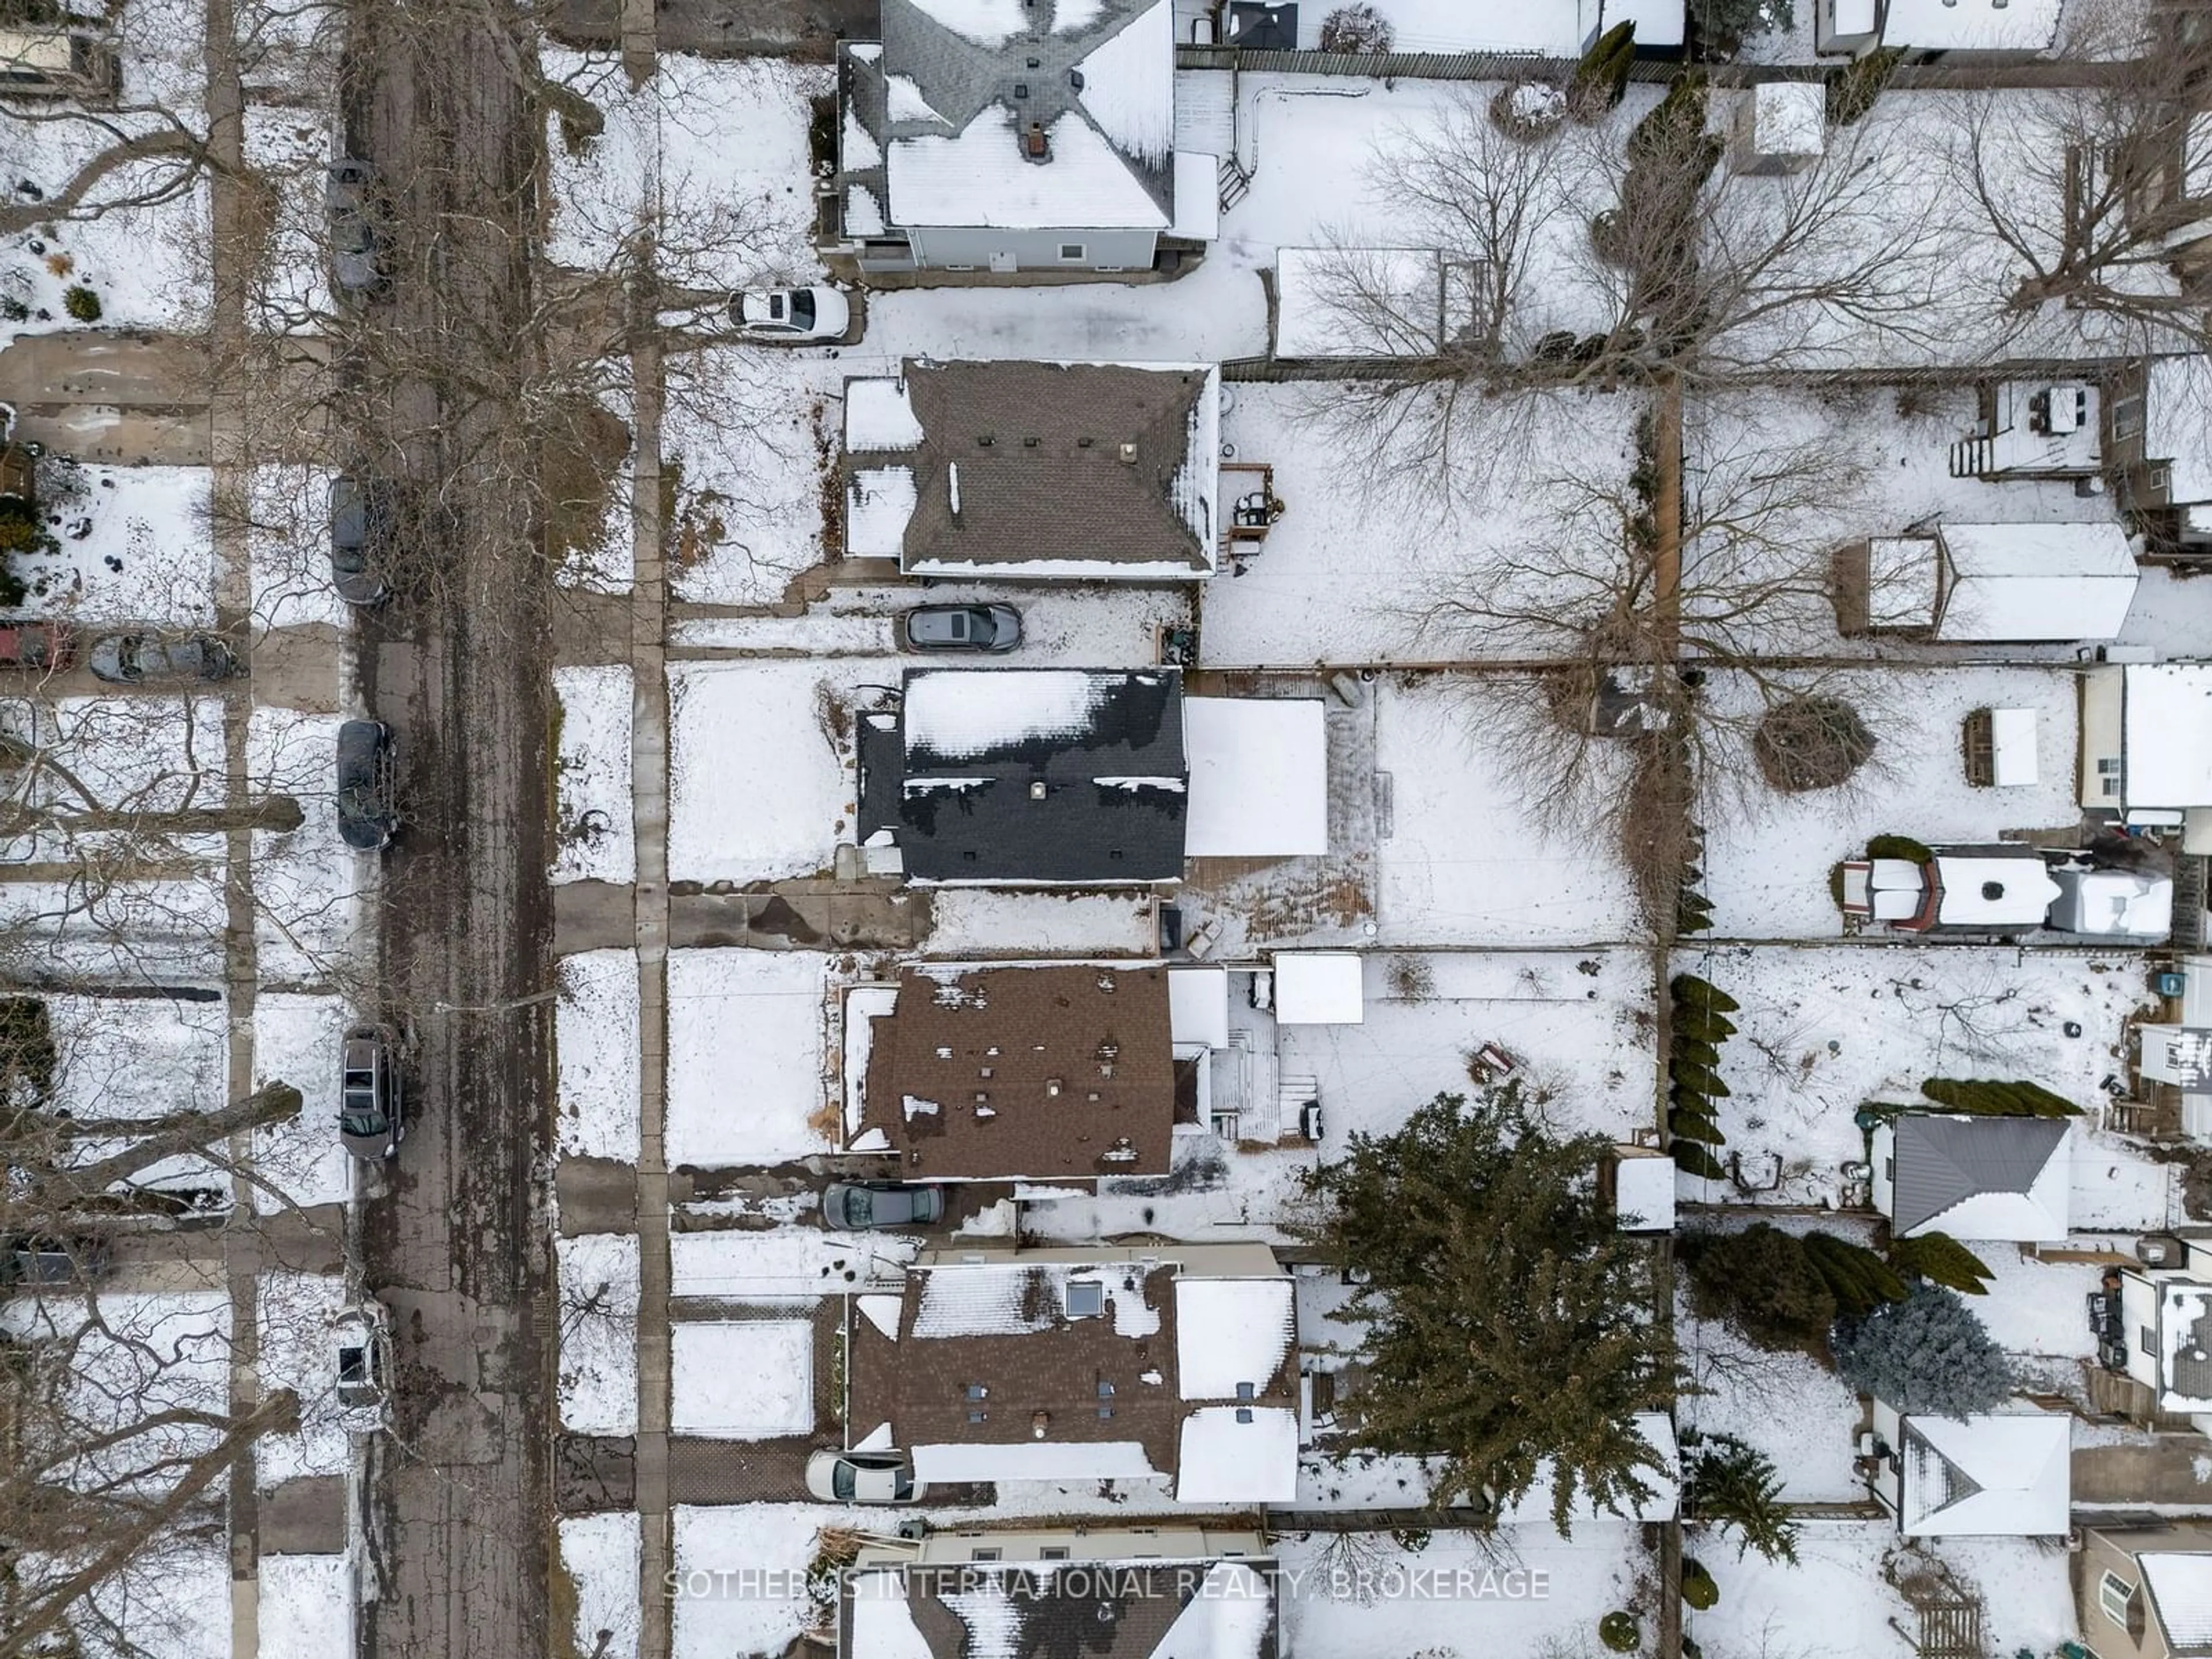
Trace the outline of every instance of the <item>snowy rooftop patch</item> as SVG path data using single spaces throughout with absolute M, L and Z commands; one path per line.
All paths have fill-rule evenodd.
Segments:
M 1005 106 L 993 105 L 956 136 L 920 135 L 891 140 L 887 162 L 891 207 L 902 225 L 1010 228 L 1165 229 L 1170 218 L 1102 133 L 1071 110 L 1045 130 L 1051 161 L 1042 167 L 1025 159 L 1016 114 Z
M 2144 1551 L 2136 1559 L 2155 1606 L 2158 1620 L 2175 1649 L 2185 1650 L 2212 1644 L 2212 1554 L 2184 1551 Z
M 753 1440 L 807 1434 L 814 1429 L 814 1328 L 811 1320 L 799 1319 L 678 1323 L 672 1328 L 671 1427 L 674 1431 L 723 1439 Z
M 1290 856 L 1327 853 L 1328 776 L 1323 704 L 1317 699 L 1193 697 L 1184 699 L 1183 719 L 1190 778 L 1190 803 L 1186 827 L 1186 854 L 1190 857 Z
M 1295 1337 L 1291 1279 L 1285 1277 L 1241 1279 L 1179 1276 L 1175 1284 L 1178 1394 L 1186 1401 L 1237 1399 L 1240 1384 L 1257 1393 L 1281 1370 Z
M 1896 1479 L 1900 1530 L 1908 1537 L 1966 1535 L 2063 1536 L 2069 1527 L 2070 1419 L 2061 1413 L 2026 1412 L 1954 1419 L 1923 1416 L 1903 1419 L 1904 1444 L 1897 1449 L 1903 1468 Z
M 891 376 L 848 380 L 845 388 L 844 442 L 848 453 L 911 450 L 923 442 L 923 429 L 914 411 L 902 381 Z
M 1089 734 L 1097 714 L 1126 677 L 1116 672 L 1053 670 L 1019 673 L 945 672 L 915 673 L 908 680 L 903 725 L 909 752 L 922 751 L 947 761 L 989 756 L 1038 739 L 1070 741 Z
M 915 477 L 910 466 L 854 469 L 847 480 L 844 538 L 845 551 L 851 556 L 898 557 L 902 554 L 905 538 L 917 501 Z
M 1298 1417 L 1297 1411 L 1278 1407 L 1207 1406 L 1194 1410 L 1183 1419 L 1179 1437 L 1176 1492 L 1178 1502 L 1187 1504 L 1287 1504 L 1297 1497 Z
M 1889 0 L 1881 33 L 1882 46 L 1923 51 L 1983 51 L 2038 52 L 2050 46 L 2057 35 L 2062 0 Z
M 2139 580 L 2133 550 L 2124 529 L 2117 522 L 2072 525 L 1944 523 L 1939 531 L 1952 580 L 1936 636 L 1943 640 L 2030 641 L 2112 639 L 2120 635 Z
M 1278 954 L 1273 957 L 1274 1008 L 1279 1023 L 1288 1025 L 1357 1025 L 1364 1019 L 1364 994 L 1361 959 L 1356 953 L 1313 951 Z
M 2180 807 L 2212 805 L 2212 665 L 2130 665 L 2124 669 L 2124 732 L 2125 791 L 2131 805 Z
M 1114 145 L 1125 154 L 1155 169 L 1165 165 L 1175 141 L 1172 0 L 1158 0 L 1146 11 L 1096 47 L 1075 67 L 1081 79 L 1080 105 Z

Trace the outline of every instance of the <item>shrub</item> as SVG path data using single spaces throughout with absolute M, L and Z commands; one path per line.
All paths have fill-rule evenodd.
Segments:
M 1760 1346 L 1819 1349 L 1839 1312 L 1836 1295 L 1800 1239 L 1762 1221 L 1736 1232 L 1686 1235 L 1680 1243 L 1696 1306 L 1702 1314 L 1723 1317 Z
M 1930 848 L 1917 840 L 1897 835 L 1878 835 L 1870 839 L 1865 850 L 1868 860 L 1896 859 L 1918 865 L 1930 861 L 1935 857 Z
M 1669 982 L 1670 995 L 1678 1007 L 1691 1007 L 1723 1014 L 1741 1011 L 1741 1005 L 1735 998 L 1703 978 L 1686 973 L 1675 975 Z
M 1693 1610 L 1706 1611 L 1717 1605 L 1719 1596 L 1718 1586 L 1708 1571 L 1694 1559 L 1686 1559 L 1682 1564 L 1680 1589 L 1683 1601 Z
M 1886 1304 L 1840 1328 L 1834 1345 L 1839 1376 L 1857 1392 L 1875 1396 L 1899 1412 L 1960 1418 L 1987 1411 L 2008 1396 L 2014 1384 L 2006 1358 L 1956 1291 L 1923 1282 L 1901 1302 Z
M 1747 35 L 1778 28 L 1788 29 L 1794 18 L 1788 0 L 1693 0 L 1691 14 L 1700 38 L 1713 48 L 1732 54 Z
M 1624 21 L 1606 31 L 1593 42 L 1575 69 L 1570 88 L 1571 106 L 1581 118 L 1592 121 L 1619 105 L 1624 96 L 1635 53 L 1633 21 Z
M 1383 53 L 1391 51 L 1395 35 L 1391 23 L 1365 0 L 1358 0 L 1357 3 L 1343 5 L 1326 15 L 1319 35 L 1319 49 L 1327 53 Z
M 1738 1560 L 1753 1548 L 1769 1561 L 1795 1564 L 1796 1524 L 1780 1498 L 1784 1483 L 1772 1460 L 1737 1437 L 1723 1434 L 1700 1436 L 1692 1432 L 1684 1436 L 1685 1468 L 1682 1499 L 1685 1518 L 1717 1525 L 1735 1534 Z M 1704 1611 L 1718 1601 L 1717 1588 L 1701 1565 L 1686 1559 L 1683 1570 L 1683 1598 L 1692 1607 Z M 1707 1600 L 1698 1601 L 1691 1592 L 1692 1567 L 1705 1582 Z
M 1922 1084 L 1922 1093 L 1929 1099 L 1957 1112 L 2002 1116 L 2064 1117 L 2082 1115 L 2081 1107 L 2035 1083 L 2021 1080 L 1929 1079 Z
M 1842 1316 L 1857 1318 L 1883 1304 L 1904 1300 L 1909 1289 L 1897 1273 L 1874 1251 L 1832 1234 L 1816 1231 L 1804 1237 L 1806 1255 L 1828 1285 Z
M 1491 120 L 1505 136 L 1522 142 L 1535 142 L 1554 132 L 1567 116 L 1568 97 L 1556 86 L 1542 82 L 1530 82 L 1507 87 L 1493 96 L 1488 106 Z
M 102 315 L 102 304 L 97 294 L 88 287 L 79 284 L 66 289 L 63 296 L 64 309 L 71 319 L 84 323 L 97 322 Z
M 59 550 L 59 543 L 47 528 L 34 502 L 19 495 L 0 495 L 0 559 L 13 554 L 51 554 Z M 21 604 L 24 595 L 21 580 L 10 576 L 15 590 L 11 596 L 0 589 L 0 605 L 13 605 Z
M 1826 87 L 1826 119 L 1834 125 L 1850 125 L 1863 118 L 1873 106 L 1905 54 L 1902 47 L 1882 47 L 1830 74 Z
M 1873 755 L 1877 741 L 1854 708 L 1842 699 L 1826 696 L 1798 696 L 1784 699 L 1765 713 L 1753 731 L 1753 755 L 1765 781 L 1781 793 L 1797 793 L 1834 787 L 1844 782 Z
M 1626 1653 L 1636 1652 L 1641 1646 L 1640 1626 L 1634 1614 L 1625 1610 L 1614 1610 L 1605 1614 L 1599 1622 L 1599 1638 L 1603 1645 L 1611 1651 Z
M 1976 1255 L 1948 1234 L 1930 1233 L 1912 1237 L 1892 1239 L 1889 1253 L 1891 1263 L 1899 1273 L 1969 1295 L 1986 1294 L 1991 1270 Z
M 1724 1081 L 1709 1067 L 1677 1058 L 1670 1060 L 1668 1069 L 1670 1079 L 1676 1084 L 1711 1099 L 1727 1098 L 1731 1091 Z
M 13 1108 L 27 1108 L 40 1104 L 52 1092 L 58 1054 L 52 1036 L 48 1009 L 43 1000 L 31 997 L 0 998 L 0 1101 Z
M 1713 1118 L 1705 1114 L 1678 1108 L 1669 1115 L 1668 1127 L 1671 1136 L 1679 1140 L 1695 1142 L 1711 1148 L 1726 1145 L 1725 1135 Z
M 1736 1033 L 1737 1027 L 1726 1015 L 1717 1012 L 1676 1009 L 1671 1021 L 1671 1036 L 1674 1040 L 1702 1042 L 1717 1045 Z
M 1671 1156 L 1680 1170 L 1694 1176 L 1717 1181 L 1727 1179 L 1727 1171 L 1707 1147 L 1691 1139 L 1674 1142 L 1670 1149 Z
M 1676 1041 L 1673 1046 L 1674 1059 L 1688 1064 L 1707 1067 L 1717 1067 L 1719 1062 L 1720 1049 L 1715 1043 L 1698 1038 L 1686 1037 Z

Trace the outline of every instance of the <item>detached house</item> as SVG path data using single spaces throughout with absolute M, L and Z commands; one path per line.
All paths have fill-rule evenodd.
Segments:
M 908 968 L 885 1004 L 877 987 L 859 988 L 847 1000 L 847 1064 L 860 1082 L 848 1096 L 848 1151 L 896 1152 L 903 1176 L 915 1179 L 1090 1180 L 1103 1175 L 1166 1175 L 1177 1096 L 1168 969 L 1115 963 Z
M 2128 1380 L 2120 1403 L 2129 1416 L 2146 1424 L 2212 1434 L 2212 1254 L 2198 1241 L 2156 1237 L 2138 1246 L 2139 1261 L 2106 1272 L 2101 1290 L 2091 1294 L 2091 1325 L 2099 1340 L 2099 1361 L 2106 1371 Z
M 848 380 L 844 404 L 845 553 L 851 557 L 896 558 L 902 574 L 912 577 L 1012 580 L 1190 581 L 1212 575 L 1219 544 L 1219 373 L 1208 366 L 908 362 L 899 377 Z
M 869 273 L 921 269 L 993 271 L 1148 270 L 1164 236 L 1200 243 L 1213 235 L 1218 212 L 1218 158 L 1177 152 L 1173 0 L 880 0 L 879 40 L 848 44 L 841 54 L 837 251 Z
M 2063 1537 L 2070 1527 L 2070 1417 L 2062 1413 L 2027 1410 L 1954 1419 L 1903 1414 L 1877 1398 L 1872 1410 L 1872 1450 L 1865 1464 L 1870 1489 L 1905 1537 L 1982 1536 Z
M 1877 1127 L 1871 1137 L 1873 1200 L 1899 1237 L 1941 1232 L 1966 1242 L 2063 1243 L 2068 1234 L 2071 1172 L 2069 1123 L 2063 1119 L 1913 1112 Z
M 2212 835 L 2212 665 L 2198 664 L 2133 664 L 2099 666 L 2083 672 L 2081 698 L 2081 805 L 2112 814 L 2129 825 L 2185 829 L 2185 848 L 2203 835 Z
M 926 1251 L 908 1270 L 901 1293 L 856 1295 L 848 1315 L 848 1424 L 865 1447 L 906 1449 L 922 1482 L 1131 1481 L 1166 1485 L 1178 1503 L 1227 1506 L 1288 1503 L 1297 1492 L 1299 1431 L 1293 1282 L 1266 1245 L 1237 1243 L 1018 1251 L 974 1248 Z
M 2070 1561 L 2081 1637 L 2099 1659 L 2184 1659 L 2212 1653 L 2212 1528 L 2201 1522 L 2171 1522 L 2146 1514 L 2082 1529 L 2081 1548 Z

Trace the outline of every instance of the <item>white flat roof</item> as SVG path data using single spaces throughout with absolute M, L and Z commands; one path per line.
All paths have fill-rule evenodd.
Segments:
M 2125 798 L 2129 809 L 2212 806 L 2212 664 L 2130 665 L 2124 669 L 2124 753 Z
M 914 1468 L 918 1480 L 932 1484 L 1006 1480 L 1138 1480 L 1157 1477 L 1140 1442 L 1030 1441 L 999 1443 L 922 1443 L 913 1448 Z
M 1254 1395 L 1263 1391 L 1283 1367 L 1294 1338 L 1293 1280 L 1287 1273 L 1266 1278 L 1216 1279 L 1179 1274 L 1174 1284 L 1178 1393 L 1185 1401 L 1237 1400 L 1239 1384 L 1249 1384 Z
M 1297 1494 L 1297 1413 L 1286 1407 L 1210 1406 L 1196 1408 L 1184 1419 L 1180 1429 L 1176 1493 L 1178 1503 L 1250 1504 L 1292 1502 Z
M 2040 926 L 2062 890 L 2039 858 L 1938 855 L 1936 874 L 1942 889 L 1936 921 L 1954 926 L 1995 927 Z
M 2039 782 L 2038 732 L 2038 711 L 2033 708 L 2002 708 L 1991 710 L 1994 786 L 2002 787 L 2033 786 Z
M 1364 1023 L 1364 990 L 1361 957 L 1354 952 L 1314 952 L 1278 953 L 1273 957 L 1274 1012 L 1279 1024 L 1349 1024 Z
M 1184 744 L 1190 779 L 1184 842 L 1187 858 L 1317 855 L 1328 851 L 1327 761 L 1323 705 L 1319 700 L 1184 697 Z
M 2025 641 L 2112 640 L 2124 626 L 2138 581 L 2138 569 L 2125 531 L 2118 524 L 1943 524 L 1940 532 L 1952 576 L 1936 635 L 1942 641 Z
M 1229 1026 L 1227 969 L 1218 966 L 1173 966 L 1168 971 L 1171 1039 L 1174 1044 L 1200 1044 L 1210 1049 L 1228 1047 Z
M 1930 50 L 2038 52 L 2050 46 L 2057 31 L 2062 0 L 1889 0 L 1882 35 L 1882 45 Z
M 1669 1157 L 1634 1155 L 1625 1151 L 1615 1164 L 1615 1212 L 1621 1231 L 1638 1232 L 1667 1232 L 1674 1228 L 1675 1164 Z

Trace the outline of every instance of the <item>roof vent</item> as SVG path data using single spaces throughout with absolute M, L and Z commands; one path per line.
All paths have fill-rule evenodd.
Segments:
M 1249 1407 L 1239 1407 L 1236 1413 L 1236 1421 L 1240 1424 L 1249 1425 L 1255 1421 L 1255 1413 Z
M 1060 1094 L 1062 1088 L 1062 1081 L 1057 1078 L 1046 1079 L 1045 1091 L 1048 1097 L 1056 1097 Z
M 2003 898 L 2005 890 L 2002 883 L 1996 881 L 1985 881 L 1981 885 L 1980 891 L 1982 898 L 1986 901 L 1995 902 Z
M 1068 73 L 1069 84 L 1073 89 L 1079 93 L 1083 90 L 1085 83 L 1084 76 L 1080 69 L 1071 69 Z
M 1028 57 L 1025 61 L 1025 67 L 1030 70 L 1036 70 L 1041 68 L 1041 58 L 1035 57 Z
M 1124 442 L 1120 445 L 1119 451 L 1120 459 L 1126 465 L 1133 465 L 1138 459 L 1137 445 L 1133 442 Z
M 1029 792 L 1030 799 L 1042 801 L 1048 798 L 1048 783 L 1042 780 L 1037 780 L 1031 782 Z
M 1046 1437 L 1050 1419 L 1048 1413 L 1041 1410 L 1034 1413 L 1031 1420 L 1032 1438 L 1042 1440 Z
M 1048 141 L 1042 123 L 1032 120 L 1024 134 L 1024 147 L 1027 155 L 1034 159 L 1046 159 L 1048 155 Z
M 1013 90 L 1014 98 L 1018 100 L 1026 100 L 1030 94 L 1030 88 L 1027 82 L 1015 83 Z

